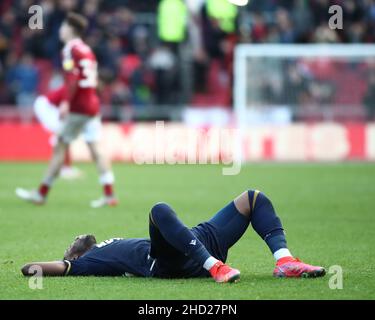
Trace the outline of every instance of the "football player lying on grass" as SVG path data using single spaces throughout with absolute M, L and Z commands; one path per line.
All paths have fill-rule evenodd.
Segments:
M 159 203 L 152 207 L 149 217 L 149 231 L 150 239 L 111 239 L 98 244 L 93 235 L 82 235 L 77 237 L 65 253 L 63 261 L 27 263 L 22 269 L 24 276 L 31 275 L 31 266 L 39 266 L 42 270 L 42 274 L 48 276 L 111 276 L 132 275 L 146 277 L 173 278 L 206 277 L 210 276 L 217 282 L 233 282 L 239 279 L 240 271 L 225 264 L 229 248 L 233 246 L 246 231 L 250 223 L 253 228 L 266 243 L 276 260 L 276 266 L 272 274 L 277 277 L 319 277 L 325 275 L 325 268 L 302 263 L 299 259 L 293 257 L 288 249 L 284 232 L 281 222 L 276 214 L 271 202 L 264 194 L 258 191 L 250 190 L 244 192 L 222 209 L 210 220 L 190 229 L 180 221 L 171 207 L 164 203 Z

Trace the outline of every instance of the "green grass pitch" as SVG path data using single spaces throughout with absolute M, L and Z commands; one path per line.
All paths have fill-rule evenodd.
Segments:
M 47 205 L 39 207 L 22 202 L 14 196 L 15 186 L 35 187 L 45 168 L 45 164 L 35 163 L 0 163 L 0 299 L 375 299 L 374 277 L 375 271 L 375 165 L 355 163 L 339 164 L 248 164 L 238 176 L 222 176 L 220 166 L 168 166 L 115 164 L 114 169 L 117 179 L 117 194 L 121 202 L 118 208 L 89 209 L 88 202 L 101 194 L 93 164 L 79 164 L 86 177 L 73 182 L 59 180 L 52 191 Z M 24 263 L 31 261 L 61 259 L 64 251 L 76 234 L 94 233 L 99 240 L 115 237 L 144 237 L 148 235 L 148 211 L 155 202 L 165 201 L 171 204 L 185 223 L 191 226 L 211 217 L 214 213 L 241 192 L 249 188 L 260 189 L 271 198 L 286 230 L 289 247 L 293 254 L 310 263 L 328 267 L 339 264 L 343 270 L 343 289 L 331 290 L 328 285 L 331 274 L 319 279 L 278 279 L 271 277 L 275 261 L 266 246 L 250 227 L 242 239 L 230 251 L 228 263 L 241 270 L 241 282 L 234 284 L 216 284 L 210 279 L 187 279 L 167 280 L 119 277 L 113 278 L 102 278 L 88 277 L 44 278 L 42 290 L 29 289 L 29 280 L 21 275 L 20 268 Z

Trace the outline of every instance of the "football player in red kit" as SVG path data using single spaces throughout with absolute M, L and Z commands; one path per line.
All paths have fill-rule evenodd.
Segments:
M 87 27 L 88 22 L 86 18 L 76 13 L 69 13 L 60 28 L 59 33 L 60 39 L 64 44 L 62 55 L 65 86 L 64 95 L 60 107 L 60 114 L 62 118 L 61 124 L 58 133 L 58 141 L 54 149 L 47 171 L 38 190 L 29 191 L 21 188 L 16 189 L 16 195 L 24 200 L 32 202 L 36 204 L 44 204 L 46 200 L 48 193 L 63 164 L 65 151 L 69 145 L 84 129 L 91 122 L 96 121 L 100 121 L 100 108 L 99 99 L 97 93 L 97 63 L 96 58 L 90 47 L 83 42 L 82 37 Z M 91 201 L 91 206 L 95 208 L 105 206 L 113 206 L 117 205 L 117 200 L 114 195 L 113 190 L 114 177 L 109 164 L 100 152 L 96 141 L 89 141 L 88 145 L 91 155 L 97 166 L 99 174 L 99 179 L 104 191 L 104 196 L 97 200 Z

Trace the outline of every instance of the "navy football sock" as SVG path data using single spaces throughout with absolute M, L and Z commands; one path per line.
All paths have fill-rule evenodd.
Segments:
M 253 228 L 258 234 L 266 243 L 270 249 L 273 254 L 280 249 L 287 248 L 287 244 L 283 228 L 280 220 L 275 211 L 271 202 L 264 194 L 260 192 L 257 195 L 257 191 L 249 191 L 249 197 L 251 210 L 250 219 Z M 253 206 L 254 201 L 254 197 L 256 197 L 254 207 Z
M 206 260 L 211 257 L 211 255 L 199 240 L 178 218 L 176 214 L 171 207 L 164 203 L 159 203 L 152 208 L 150 215 L 151 221 L 158 229 L 166 241 L 171 245 L 184 254 L 203 266 Z

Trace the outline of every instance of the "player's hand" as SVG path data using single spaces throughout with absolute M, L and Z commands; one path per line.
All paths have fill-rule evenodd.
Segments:
M 63 101 L 60 105 L 59 110 L 60 119 L 62 119 L 66 117 L 69 112 L 69 103 L 67 101 Z

